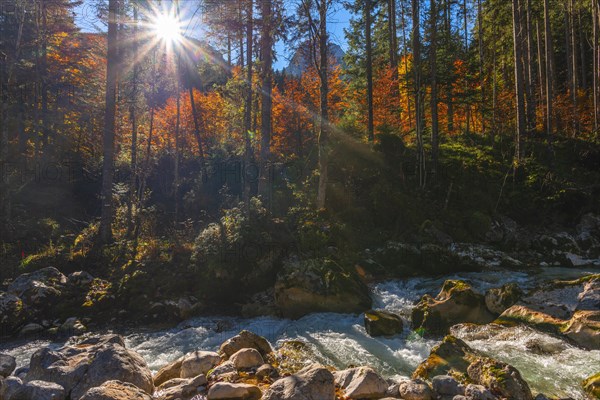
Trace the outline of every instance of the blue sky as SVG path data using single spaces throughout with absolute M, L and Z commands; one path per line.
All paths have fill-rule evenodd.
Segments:
M 105 24 L 98 18 L 96 5 L 99 0 L 85 0 L 82 4 L 75 9 L 75 18 L 78 25 L 83 31 L 90 32 L 101 32 L 106 30 Z M 328 25 L 331 41 L 339 45 L 345 50 L 346 48 L 346 41 L 344 37 L 344 28 L 348 27 L 350 18 L 350 13 L 340 5 L 336 5 L 335 8 L 329 18 Z M 282 69 L 287 65 L 294 49 L 289 48 L 282 42 L 276 44 L 275 48 L 277 60 L 274 66 L 275 69 Z M 193 31 L 192 36 L 202 39 L 202 29 L 201 27 L 202 15 L 195 15 L 191 21 L 189 30 Z M 293 13 L 295 0 L 286 0 L 290 7 L 287 12 Z M 197 7 L 198 1 L 192 0 L 186 3 L 190 5 L 189 9 Z M 186 0 L 179 0 L 182 5 L 182 12 L 185 16 Z M 194 14 L 193 10 L 188 13 Z

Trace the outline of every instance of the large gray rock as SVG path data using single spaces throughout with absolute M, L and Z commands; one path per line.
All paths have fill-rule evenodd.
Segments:
M 14 333 L 25 323 L 27 315 L 26 308 L 22 300 L 17 296 L 13 294 L 4 292 L 0 292 L 0 336 L 7 336 Z
M 204 392 L 207 381 L 206 377 L 204 375 L 200 375 L 195 378 L 184 379 L 182 378 L 175 378 L 167 381 L 158 387 L 153 397 L 158 400 L 174 400 L 178 399 L 183 400 L 188 400 L 200 392 Z
M 10 375 L 15 370 L 16 366 L 16 362 L 15 358 L 7 354 L 0 353 L 0 376 L 2 377 L 6 377 Z
M 249 349 L 242 349 L 235 353 L 230 357 L 230 360 L 238 370 L 248 369 L 253 368 L 259 367 L 260 365 L 264 364 L 264 360 L 260 353 L 255 349 L 247 348 Z
M 468 384 L 465 389 L 465 397 L 470 400 L 496 400 L 496 396 L 495 396 L 485 387 L 481 385 L 473 384 Z
M 342 389 L 345 396 L 351 399 L 378 399 L 384 396 L 389 384 L 370 367 L 358 367 L 340 371 L 334 372 L 335 384 Z
M 9 400 L 13 394 L 17 392 L 23 385 L 23 383 L 21 379 L 15 376 L 11 376 L 3 380 L 0 380 L 0 399 Z
M 97 387 L 108 381 L 117 380 L 135 385 L 146 393 L 152 393 L 154 387 L 151 373 L 142 357 L 136 353 L 125 348 L 122 337 L 115 335 L 107 335 L 90 338 L 74 345 L 69 345 L 55 351 L 48 348 L 39 349 L 31 358 L 30 369 L 25 378 L 27 382 L 41 380 L 58 383 L 70 394 L 71 398 L 78 399 L 90 388 Z
M 258 400 L 261 398 L 262 394 L 261 390 L 256 386 L 242 383 L 236 383 L 218 382 L 209 388 L 207 399 L 210 400 Z
M 313 259 L 288 263 L 278 275 L 275 285 L 275 303 L 285 317 L 298 318 L 310 313 L 317 312 L 359 313 L 371 308 L 371 300 L 368 288 L 355 271 L 346 270 L 332 260 L 326 259 Z
M 63 387 L 55 383 L 35 380 L 28 382 L 19 387 L 11 396 L 6 399 L 7 400 L 66 400 L 66 393 Z
M 400 382 L 399 387 L 399 393 L 402 399 L 409 400 L 433 400 L 434 396 L 432 391 L 428 384 L 424 381 L 418 379 L 414 380 L 408 380 Z
M 252 348 L 258 350 L 263 357 L 263 358 L 267 358 L 273 351 L 268 341 L 264 338 L 256 334 L 246 330 L 243 330 L 237 335 L 227 340 L 220 346 L 219 353 L 223 355 L 227 359 L 240 350 L 246 348 Z
M 21 298 L 26 304 L 38 307 L 39 306 L 46 307 L 60 296 L 62 290 L 67 282 L 67 278 L 57 269 L 53 267 L 47 267 L 31 273 L 22 274 L 11 283 L 8 288 L 8 292 Z
M 184 357 L 180 357 L 180 358 L 166 365 L 159 370 L 156 374 L 153 379 L 154 381 L 154 385 L 158 387 L 165 382 L 175 378 L 180 378 L 181 373 L 181 369 L 183 358 Z
M 464 395 L 465 391 L 465 387 L 459 383 L 456 379 L 448 375 L 439 375 L 434 377 L 431 381 L 433 390 L 437 395 L 442 396 L 449 396 Z
M 204 375 L 218 364 L 221 358 L 217 353 L 205 351 L 196 351 L 187 354 L 182 358 L 180 377 L 183 378 L 193 378 L 200 375 Z
M 90 388 L 79 400 L 152 400 L 152 397 L 133 384 L 114 380 L 108 381 L 97 387 Z
M 303 369 L 296 374 L 278 380 L 272 384 L 263 396 L 263 400 L 335 400 L 335 390 L 334 377 L 332 373 L 324 367 L 317 365 L 313 365 Z

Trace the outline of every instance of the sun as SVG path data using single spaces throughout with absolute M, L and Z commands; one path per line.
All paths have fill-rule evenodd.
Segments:
M 181 23 L 176 16 L 169 14 L 159 14 L 154 17 L 152 24 L 152 27 L 155 34 L 158 38 L 168 43 L 172 43 L 180 41 L 182 37 L 181 30 Z

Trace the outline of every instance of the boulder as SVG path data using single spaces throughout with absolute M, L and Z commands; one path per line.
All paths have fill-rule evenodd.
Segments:
M 360 313 L 371 308 L 370 293 L 367 286 L 360 278 L 355 270 L 346 270 L 331 259 L 313 259 L 309 260 L 287 263 L 278 275 L 275 285 L 275 303 L 285 318 L 299 318 L 307 314 L 317 312 Z
M 398 315 L 382 310 L 370 310 L 365 312 L 364 319 L 365 328 L 368 334 L 373 337 L 382 336 L 392 336 L 401 333 L 403 329 L 403 321 Z
M 522 290 L 514 283 L 508 283 L 499 288 L 493 288 L 487 291 L 485 295 L 485 303 L 489 311 L 497 315 L 499 315 L 508 308 L 516 303 L 523 295 Z
M 79 287 L 83 288 L 87 288 L 92 282 L 94 278 L 91 274 L 85 271 L 77 271 L 68 275 L 67 280 L 68 284 Z
M 22 274 L 11 283 L 8 288 L 8 293 L 15 295 L 22 299 L 27 304 L 42 309 L 47 308 L 59 298 L 62 290 L 67 282 L 67 278 L 57 269 L 53 267 L 47 267 L 31 273 Z
M 239 350 L 247 348 L 252 348 L 259 351 L 259 352 L 263 358 L 267 358 L 273 351 L 268 341 L 264 338 L 247 330 L 243 330 L 237 335 L 227 340 L 220 346 L 219 353 L 227 359 Z
M 341 388 L 345 396 L 350 399 L 378 399 L 385 396 L 389 384 L 370 367 L 359 367 L 335 372 L 333 373 L 336 385 Z
M 449 375 L 458 379 L 464 384 L 471 383 L 482 385 L 500 396 L 516 400 L 531 400 L 532 396 L 529 386 L 522 378 L 518 370 L 508 364 L 489 358 L 473 350 L 463 341 L 448 334 L 441 343 L 432 349 L 429 357 L 419 365 L 414 373 L 412 378 L 430 379 L 438 375 Z M 465 388 L 465 395 L 468 399 L 472 397 Z
M 242 349 L 238 351 L 231 356 L 229 360 L 233 363 L 236 369 L 241 370 L 254 368 L 258 367 L 264 363 L 264 359 L 256 349 L 248 348 L 246 349 Z
M 207 379 L 204 375 L 200 375 L 195 378 L 184 379 L 182 378 L 175 378 L 165 382 L 158 388 L 153 397 L 158 400 L 188 400 L 200 392 L 204 391 L 207 383 Z
M 211 370 L 207 376 L 208 379 L 212 381 L 230 381 L 237 380 L 239 375 L 232 361 L 225 361 Z
M 506 310 L 497 318 L 496 323 L 504 325 L 524 324 L 538 330 L 561 336 L 581 347 L 594 350 L 600 349 L 600 274 L 594 274 L 572 281 L 557 281 L 546 284 L 531 292 L 517 303 Z
M 8 336 L 16 332 L 26 321 L 27 313 L 23 301 L 17 296 L 13 294 L 4 292 L 0 292 L 0 336 Z
M 485 324 L 490 322 L 494 319 L 493 315 L 489 312 L 485 304 L 484 296 L 475 292 L 468 283 L 458 280 L 447 280 L 444 284 L 439 294 L 434 298 L 428 295 L 423 296 L 417 305 L 413 308 L 412 315 L 412 320 L 413 328 L 420 330 L 425 334 L 442 334 L 447 332 L 450 327 L 456 324 L 467 322 L 481 324 Z
M 269 364 L 262 364 L 256 371 L 256 377 L 260 379 L 276 379 L 279 375 L 279 374 L 276 368 Z
M 7 354 L 0 353 L 0 377 L 6 377 L 12 374 L 16 367 L 16 362 L 15 358 Z
M 165 382 L 175 378 L 180 378 L 181 372 L 181 368 L 183 357 L 182 357 L 168 364 L 160 369 L 155 375 L 153 379 L 154 383 L 157 387 L 161 385 Z
M 407 380 L 400 382 L 399 387 L 399 393 L 401 398 L 407 400 L 434 400 L 434 395 L 431 389 L 427 383 L 421 380 L 417 379 L 418 380 Z
M 66 337 L 77 336 L 81 335 L 87 331 L 87 329 L 81 322 L 77 317 L 69 317 L 58 329 L 58 334 Z
M 10 398 L 24 385 L 21 379 L 15 376 L 11 376 L 3 380 L 0 379 L 0 399 L 6 400 L 10 400 Z
M 471 380 L 490 389 L 494 393 L 506 398 L 517 400 L 534 400 L 531 391 L 528 385 L 523 379 L 517 369 L 505 363 L 487 358 L 482 358 L 471 363 L 467 369 L 467 374 Z
M 589 377 L 582 382 L 584 390 L 591 398 L 600 399 L 600 372 Z
M 25 383 L 17 389 L 6 399 L 8 400 L 66 400 L 66 394 L 65 390 L 62 386 L 54 383 L 36 380 Z
M 263 400 L 335 400 L 335 387 L 333 374 L 327 369 L 319 365 L 312 365 L 303 369 L 296 374 L 278 380 L 271 385 L 264 394 Z
M 200 375 L 205 375 L 220 362 L 221 358 L 217 353 L 205 351 L 197 351 L 186 354 L 183 358 L 181 364 L 180 377 L 183 378 L 193 378 Z
M 126 383 L 131 383 L 147 393 L 152 393 L 154 387 L 151 373 L 142 357 L 136 353 L 125 348 L 122 337 L 118 335 L 105 335 L 97 337 L 92 337 L 75 344 L 66 346 L 57 350 L 43 348 L 37 351 L 31 358 L 30 369 L 26 374 L 25 381 L 43 380 L 60 384 L 72 398 L 78 399 L 90 388 L 100 386 L 105 382 L 113 380 L 119 380 Z
M 412 377 L 421 379 L 428 380 L 438 375 L 445 375 L 458 376 L 466 374 L 468 366 L 479 357 L 482 355 L 472 349 L 462 340 L 448 334 L 441 343 L 433 347 L 428 358 L 421 363 L 414 372 Z
M 466 399 L 471 400 L 496 400 L 497 398 L 485 387 L 481 385 L 473 384 L 468 384 L 465 389 L 465 393 Z
M 448 375 L 438 375 L 431 380 L 433 391 L 440 397 L 444 396 L 451 397 L 458 395 L 464 395 L 465 391 L 465 387 L 459 383 L 456 379 Z
M 85 394 L 78 400 L 152 400 L 152 397 L 133 384 L 114 380 L 105 382 L 100 386 L 91 388 L 85 392 Z
M 19 330 L 19 335 L 21 336 L 25 336 L 34 335 L 44 331 L 44 327 L 42 325 L 35 323 L 29 323 L 25 325 Z
M 257 386 L 248 384 L 239 383 L 218 382 L 211 386 L 208 392 L 207 400 L 258 400 L 262 397 L 262 392 Z

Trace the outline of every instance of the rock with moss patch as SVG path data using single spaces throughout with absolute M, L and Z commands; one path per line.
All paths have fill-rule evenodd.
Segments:
M 448 334 L 441 343 L 433 347 L 428 358 L 419 365 L 413 374 L 413 378 L 418 378 L 428 380 L 439 375 L 449 375 L 461 381 L 464 381 L 467 369 L 470 364 L 482 356 L 481 354 L 471 348 L 462 340 Z
M 467 369 L 467 373 L 470 379 L 490 389 L 494 393 L 502 397 L 517 400 L 532 400 L 533 398 L 531 391 L 527 383 L 523 379 L 517 369 L 505 363 L 488 358 L 480 358 L 469 365 Z
M 205 351 L 195 351 L 185 355 L 182 360 L 180 374 L 180 378 L 193 378 L 200 375 L 205 375 L 220 362 L 221 358 L 217 353 Z
M 327 369 L 319 365 L 311 365 L 298 372 L 299 373 L 278 380 L 272 384 L 264 394 L 263 400 L 335 400 L 335 387 L 333 374 Z
M 514 283 L 508 283 L 499 288 L 493 288 L 487 291 L 485 295 L 485 302 L 488 309 L 494 314 L 499 315 L 508 308 L 516 303 L 523 295 L 523 291 Z
M 600 399 L 600 372 L 589 377 L 583 381 L 583 387 L 586 393 L 595 399 Z
M 317 312 L 360 313 L 371 307 L 370 293 L 366 284 L 362 281 L 354 270 L 347 270 L 331 259 L 313 259 L 297 262 L 289 262 L 278 276 L 275 286 L 275 301 L 283 316 L 291 318 L 299 318 L 307 314 Z
M 573 281 L 557 281 L 546 284 L 535 290 L 516 304 L 504 311 L 495 322 L 505 325 L 524 324 L 538 330 L 565 337 L 570 341 L 582 347 L 589 349 L 600 349 L 600 292 L 600 274 L 587 276 Z
M 4 292 L 0 292 L 0 336 L 7 336 L 17 332 L 18 329 L 26 322 L 27 314 L 26 307 L 21 299 L 17 296 L 13 294 Z
M 20 275 L 10 284 L 7 291 L 19 297 L 27 304 L 39 308 L 47 308 L 59 298 L 67 282 L 67 278 L 57 269 L 53 267 L 47 267 L 34 272 Z
M 398 315 L 382 310 L 370 310 L 365 312 L 364 319 L 365 328 L 368 334 L 373 337 L 380 336 L 392 336 L 401 333 L 403 329 L 403 321 Z
M 447 280 L 444 284 L 439 294 L 434 298 L 428 295 L 423 296 L 417 305 L 413 308 L 412 315 L 413 328 L 421 330 L 424 334 L 442 334 L 447 332 L 450 327 L 456 324 L 468 322 L 472 323 L 483 324 L 489 323 L 494 319 L 493 315 L 489 312 L 485 304 L 484 296 L 474 291 L 466 282 L 458 280 Z

